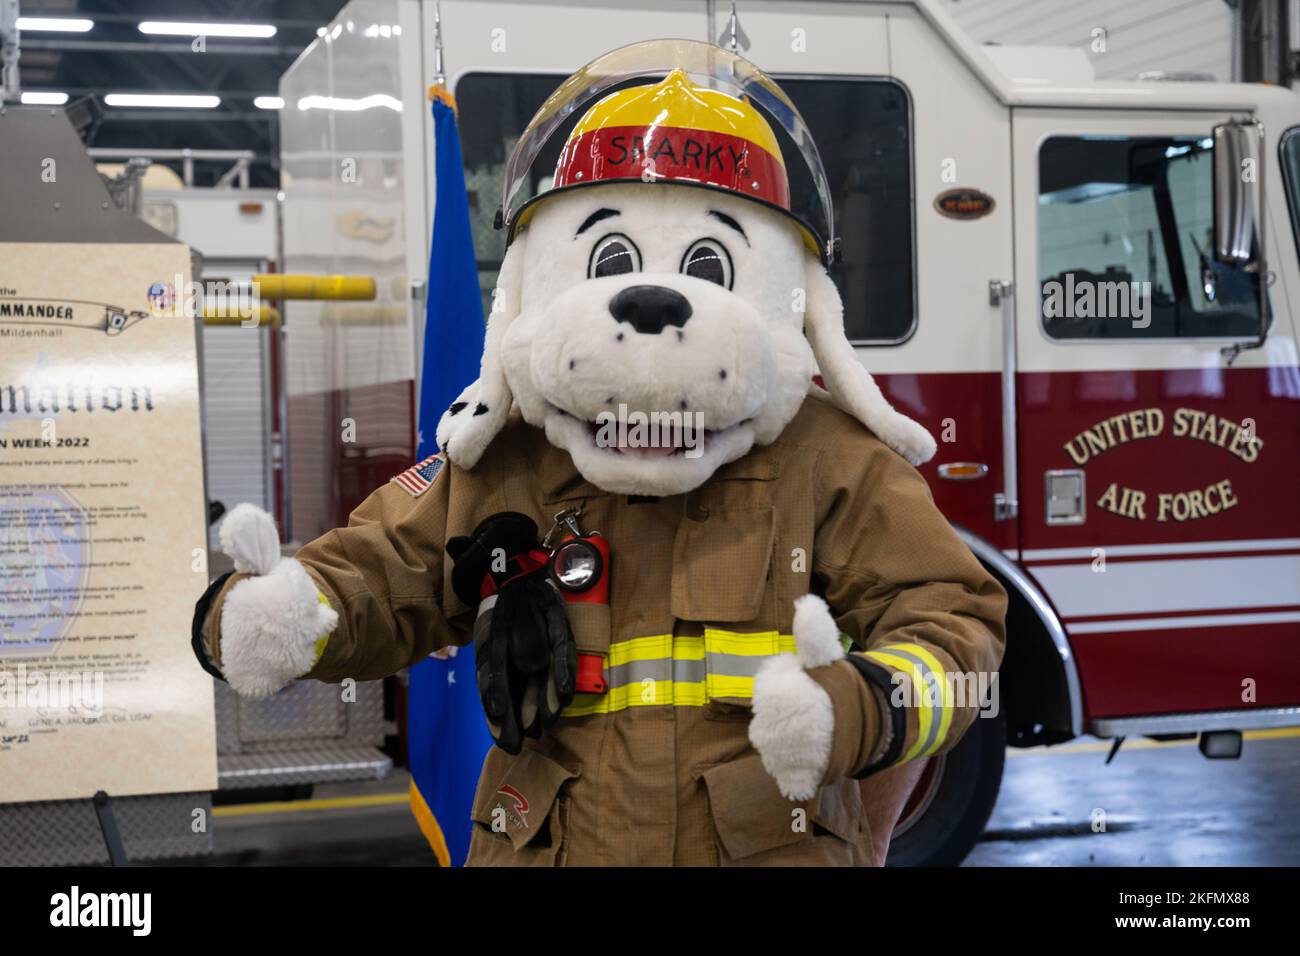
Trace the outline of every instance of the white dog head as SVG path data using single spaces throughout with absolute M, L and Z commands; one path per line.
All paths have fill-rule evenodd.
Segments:
M 839 293 L 791 220 L 777 212 L 716 190 L 629 183 L 567 191 L 546 199 L 507 252 L 494 298 L 480 377 L 443 416 L 437 431 L 438 444 L 461 467 L 473 467 L 516 403 L 526 421 L 545 430 L 550 442 L 569 452 L 578 471 L 594 485 L 615 493 L 672 495 L 703 484 L 717 468 L 776 438 L 798 411 L 819 368 L 832 400 L 915 464 L 930 458 L 935 446 L 927 431 L 889 406 L 844 337 Z M 610 417 L 636 420 L 635 413 L 672 427 L 670 444 L 639 448 L 607 442 Z
M 749 99 L 697 84 L 681 69 L 672 69 L 661 82 L 610 93 L 591 108 L 571 131 L 554 174 L 555 191 L 539 197 L 512 222 L 515 234 L 502 266 L 488 327 L 480 378 L 460 396 L 438 423 L 437 443 L 460 467 L 471 468 L 517 404 L 524 418 L 570 455 L 584 478 L 609 492 L 660 495 L 680 494 L 700 486 L 721 466 L 776 438 L 796 415 L 819 368 L 831 400 L 916 464 L 933 455 L 934 442 L 922 427 L 893 411 L 844 337 L 840 296 L 812 249 L 816 239 L 789 213 L 788 181 L 778 140 Z M 724 54 L 709 45 L 673 40 L 648 45 L 690 60 L 692 48 L 708 64 Z M 561 87 L 529 126 L 563 114 L 566 91 L 586 74 L 585 69 Z M 732 56 L 740 75 L 757 74 L 756 68 Z M 792 104 L 777 97 L 790 116 L 798 115 Z M 609 55 L 621 62 L 630 48 Z

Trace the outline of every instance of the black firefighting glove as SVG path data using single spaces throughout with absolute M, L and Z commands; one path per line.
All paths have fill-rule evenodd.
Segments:
M 528 570 L 519 560 L 538 547 L 537 526 L 529 517 L 510 511 L 489 517 L 470 536 L 450 539 L 445 550 L 454 560 L 452 586 L 464 604 L 480 607 L 474 626 L 477 683 L 490 732 L 497 745 L 511 754 L 520 753 L 524 736 L 537 737 L 572 699 L 576 680 L 577 649 L 558 588 L 550 581 L 544 570 Z M 490 574 L 497 592 L 480 602 L 482 583 Z

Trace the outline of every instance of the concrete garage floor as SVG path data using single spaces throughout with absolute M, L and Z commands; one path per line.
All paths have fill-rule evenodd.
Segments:
M 1300 728 L 1248 733 L 1240 760 L 1206 760 L 1193 741 L 1162 743 L 1140 739 L 1127 741 L 1108 767 L 1103 763 L 1112 744 L 1088 738 L 1052 749 L 1009 750 L 1001 793 L 984 837 L 965 862 L 972 866 L 1296 866 L 1300 859 Z M 1105 811 L 1106 833 L 1093 833 L 1091 822 L 1095 809 Z
M 1300 729 L 1249 734 L 1240 761 L 1209 761 L 1202 757 L 1193 742 L 1159 743 L 1141 740 L 1127 742 L 1110 766 L 1103 765 L 1110 744 L 1089 739 L 1056 748 L 1009 752 L 1001 795 L 986 835 L 967 860 L 968 866 L 1005 866 L 1300 865 Z M 407 775 L 399 771 L 376 783 L 319 786 L 312 801 L 217 808 L 214 832 L 215 854 L 198 865 L 309 866 L 383 865 L 432 866 L 432 857 L 406 806 Z M 1106 832 L 1093 832 L 1091 822 L 1096 809 L 1105 811 Z

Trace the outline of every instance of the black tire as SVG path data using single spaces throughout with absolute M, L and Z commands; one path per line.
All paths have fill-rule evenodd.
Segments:
M 928 781 L 924 778 L 918 796 L 928 801 L 900 821 L 891 842 L 886 866 L 957 866 L 963 861 L 982 834 L 996 802 L 1004 768 L 1006 741 L 1005 716 L 1000 709 L 998 716 L 977 718 L 957 746 L 937 760 L 942 762 L 930 771 L 935 777 Z

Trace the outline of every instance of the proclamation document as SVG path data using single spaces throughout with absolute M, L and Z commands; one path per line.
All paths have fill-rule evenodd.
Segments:
M 0 244 L 0 803 L 89 797 L 100 788 L 113 796 L 216 789 L 217 780 L 212 679 L 194 661 L 189 639 L 194 604 L 206 586 L 206 523 L 196 347 L 189 251 L 183 244 Z

